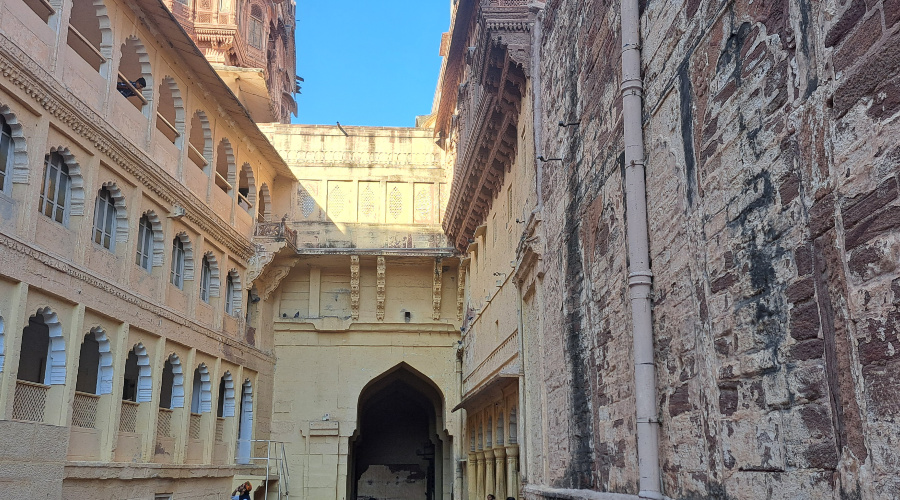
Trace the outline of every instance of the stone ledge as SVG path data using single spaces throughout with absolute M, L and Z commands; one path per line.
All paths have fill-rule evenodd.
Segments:
M 575 489 L 561 489 L 531 485 L 523 487 L 525 498 L 529 500 L 537 499 L 570 500 L 640 500 L 640 497 L 636 495 L 600 492 L 591 490 Z
M 64 478 L 68 480 L 77 479 L 99 479 L 106 480 L 115 479 L 124 480 L 149 479 L 224 478 L 239 475 L 265 475 L 265 468 L 256 466 L 241 466 L 233 465 L 225 466 L 185 464 L 181 465 L 161 464 L 141 464 L 97 462 L 67 462 L 64 469 L 65 473 Z

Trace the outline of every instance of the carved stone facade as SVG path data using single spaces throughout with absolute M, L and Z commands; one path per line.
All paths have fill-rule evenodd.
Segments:
M 256 122 L 262 123 L 271 122 L 290 123 L 291 115 L 297 112 L 294 95 L 297 90 L 295 67 L 295 35 L 296 3 L 292 0 L 283 1 L 265 0 L 196 0 L 188 2 L 177 0 L 165 0 L 166 5 L 206 57 L 215 67 L 250 112 Z
M 886 1 L 803 0 L 644 2 L 621 2 L 459 0 L 455 9 L 438 98 L 437 137 L 456 166 L 444 227 L 453 246 L 466 252 L 459 271 L 466 274 L 462 357 L 463 397 L 459 408 L 466 411 L 466 492 L 469 499 L 506 494 L 499 482 L 497 435 L 499 411 L 517 402 L 519 460 L 520 498 L 723 498 L 900 499 L 897 477 L 900 379 L 893 375 L 898 360 L 898 192 L 900 109 L 898 98 L 900 3 Z M 629 247 L 638 225 L 633 203 L 645 194 L 652 280 L 652 348 L 640 349 L 633 313 L 642 303 L 633 291 Z M 531 45 L 529 56 L 518 59 L 503 50 L 511 35 L 491 36 L 492 30 L 517 23 L 492 23 L 489 16 L 502 5 L 534 23 L 520 29 Z M 631 175 L 638 162 L 625 164 L 626 144 L 631 158 L 646 159 L 646 192 L 635 193 Z M 640 69 L 623 82 L 622 51 L 640 50 Z M 624 45 L 621 24 L 639 18 L 640 43 Z M 658 418 L 638 420 L 636 408 L 645 395 L 658 406 Z M 639 452 L 638 429 L 657 426 L 659 437 Z M 644 373 L 654 366 L 656 388 L 636 384 L 636 372 Z M 515 94 L 502 89 L 522 89 L 506 110 L 489 96 Z M 643 97 L 640 113 L 626 112 L 625 97 Z M 635 156 L 636 133 L 624 134 L 642 129 L 644 145 Z M 658 471 L 642 474 L 654 456 L 658 452 Z M 643 488 L 659 477 L 661 493 Z
M 23 453 L 0 457 L 0 482 L 6 485 L 3 498 L 96 498 L 149 497 L 164 491 L 179 497 L 203 497 L 211 491 L 231 491 L 234 479 L 259 473 L 249 462 L 252 439 L 268 440 L 273 402 L 273 338 L 263 333 L 253 295 L 257 249 L 270 241 L 255 241 L 257 211 L 241 202 L 236 189 L 219 189 L 211 172 L 191 157 L 190 142 L 233 141 L 227 155 L 216 155 L 209 146 L 207 164 L 220 158 L 234 179 L 240 161 L 244 187 L 271 186 L 271 209 L 286 212 L 296 179 L 226 86 L 161 4 L 155 1 L 75 3 L 1 0 L 0 9 L 0 113 L 3 129 L 0 166 L 0 434 L 7 447 Z M 128 98 L 117 90 L 117 75 L 146 79 L 147 89 Z M 286 247 L 291 229 L 286 227 L 270 240 Z M 196 131 L 187 110 L 201 110 Z

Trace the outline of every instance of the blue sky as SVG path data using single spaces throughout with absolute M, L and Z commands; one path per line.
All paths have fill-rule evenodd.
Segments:
M 294 123 L 358 125 L 375 126 L 414 126 L 416 116 L 430 113 L 441 60 L 439 53 L 441 34 L 449 29 L 450 0 L 297 0 L 297 21 L 296 31 L 297 74 L 305 79 L 298 100 L 298 117 L 294 117 Z

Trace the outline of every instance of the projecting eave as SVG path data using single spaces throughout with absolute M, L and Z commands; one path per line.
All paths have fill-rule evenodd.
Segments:
M 460 409 L 465 409 L 469 411 L 477 410 L 494 401 L 502 399 L 505 393 L 504 391 L 514 385 L 518 385 L 519 374 L 501 372 L 494 375 L 481 385 L 464 396 L 460 403 L 453 408 L 450 412 L 454 412 Z
M 134 4 L 140 8 L 150 22 L 157 28 L 159 39 L 165 40 L 174 51 L 183 61 L 185 66 L 197 79 L 198 84 L 219 107 L 219 111 L 237 129 L 244 133 L 253 147 L 258 150 L 278 176 L 283 176 L 295 182 L 296 178 L 283 159 L 252 119 L 249 112 L 218 74 L 177 20 L 161 0 L 134 0 Z

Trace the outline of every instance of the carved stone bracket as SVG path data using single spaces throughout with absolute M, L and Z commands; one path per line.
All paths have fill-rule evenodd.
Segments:
M 462 321 L 463 319 L 465 303 L 465 291 L 466 271 L 466 267 L 461 263 L 458 269 L 457 292 L 457 315 L 458 321 Z
M 351 317 L 352 320 L 359 320 L 360 292 L 360 257 L 357 255 L 351 255 L 350 284 Z
M 384 256 L 377 256 L 377 271 L 376 294 L 376 319 L 383 322 L 385 314 L 385 303 L 386 287 L 385 283 L 386 269 L 385 260 Z
M 502 187 L 505 174 L 510 171 L 515 161 L 518 143 L 517 130 L 522 101 L 525 93 L 531 55 L 531 31 L 534 21 L 534 13 L 525 5 L 489 2 L 481 4 L 476 17 L 476 26 L 469 34 L 470 49 L 466 53 L 467 64 L 456 94 L 458 115 L 453 132 L 458 142 L 458 152 L 444 226 L 450 240 L 459 252 L 465 248 L 476 227 L 483 223 Z
M 435 261 L 433 285 L 433 320 L 440 320 L 441 314 L 441 303 L 442 273 L 443 271 L 441 258 L 436 258 Z

